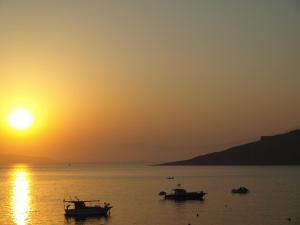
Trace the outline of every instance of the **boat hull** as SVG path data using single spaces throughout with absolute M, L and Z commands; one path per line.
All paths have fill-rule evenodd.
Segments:
M 170 200 L 182 201 L 187 200 L 204 200 L 204 198 L 203 198 L 206 193 L 202 192 L 198 192 L 200 193 L 195 193 L 179 194 L 181 195 L 175 194 L 169 194 L 165 195 L 165 199 Z
M 88 208 L 78 209 L 65 209 L 65 216 L 70 217 L 80 217 L 97 216 L 108 216 L 111 208 L 113 207 L 86 207 Z
M 233 189 L 232 192 L 234 194 L 246 194 L 250 191 L 246 190 L 241 190 Z
M 250 191 L 248 189 L 244 187 L 241 187 L 237 189 L 232 189 L 231 193 L 232 192 L 234 194 L 246 194 Z

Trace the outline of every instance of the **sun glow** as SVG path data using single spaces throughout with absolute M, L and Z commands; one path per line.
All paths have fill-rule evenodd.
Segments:
M 31 127 L 33 122 L 33 117 L 29 110 L 28 110 L 24 108 L 19 108 L 10 113 L 8 117 L 8 122 L 11 127 L 18 130 L 23 130 L 27 129 Z
M 29 180 L 30 182 L 29 173 L 23 168 L 21 169 L 15 170 L 13 173 L 13 185 L 12 206 L 12 213 L 15 224 L 20 225 L 26 225 L 28 221 L 28 215 L 30 208 L 30 185 Z

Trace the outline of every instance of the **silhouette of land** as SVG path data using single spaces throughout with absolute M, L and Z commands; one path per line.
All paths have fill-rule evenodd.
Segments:
M 31 163 L 35 164 L 44 163 L 54 163 L 55 161 L 51 159 L 43 157 L 25 156 L 21 155 L 7 154 L 0 154 L 0 163 L 3 164 L 20 163 Z
M 272 136 L 262 136 L 260 140 L 242 145 L 236 146 L 225 150 L 203 155 L 201 155 L 191 159 L 166 163 L 159 165 L 300 165 L 300 129 L 286 133 Z

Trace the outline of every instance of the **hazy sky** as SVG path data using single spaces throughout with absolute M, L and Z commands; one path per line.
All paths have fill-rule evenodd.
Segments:
M 157 161 L 183 159 L 253 140 L 259 136 L 286 131 L 300 127 L 300 2 L 296 0 L 161 0 L 138 1 L 62 0 L 35 1 L 13 0 L 0 0 L 0 153 L 9 153 L 45 156 L 60 160 L 81 161 Z M 19 134 L 10 131 L 6 123 L 7 114 L 13 107 L 24 106 L 32 110 L 36 118 L 36 127 L 30 132 Z

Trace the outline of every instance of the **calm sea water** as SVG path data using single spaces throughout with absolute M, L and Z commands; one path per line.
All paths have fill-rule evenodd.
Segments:
M 138 225 L 185 225 L 189 224 L 214 225 L 271 225 L 300 224 L 300 167 L 263 167 L 253 166 L 249 167 L 231 166 L 174 167 L 155 167 L 139 164 L 107 164 L 103 165 L 87 164 L 75 164 L 71 165 L 56 165 L 30 166 L 26 165 L 0 166 L 0 190 L 1 210 L 0 225 L 11 224 L 23 225 L 30 224 L 73 224 Z M 92 218 L 83 220 L 65 219 L 62 200 L 71 196 L 77 196 L 83 199 L 97 199 L 111 203 L 114 207 L 111 212 L 111 216 L 107 218 Z M 209 193 L 204 201 L 175 202 L 162 200 L 157 194 L 162 190 L 169 191 L 179 183 L 188 190 L 198 191 L 203 190 Z M 248 187 L 251 192 L 247 195 L 241 196 L 231 194 L 230 189 L 241 185 Z M 167 180 L 166 176 L 174 176 L 175 180 Z M 286 220 L 291 217 L 291 221 Z

